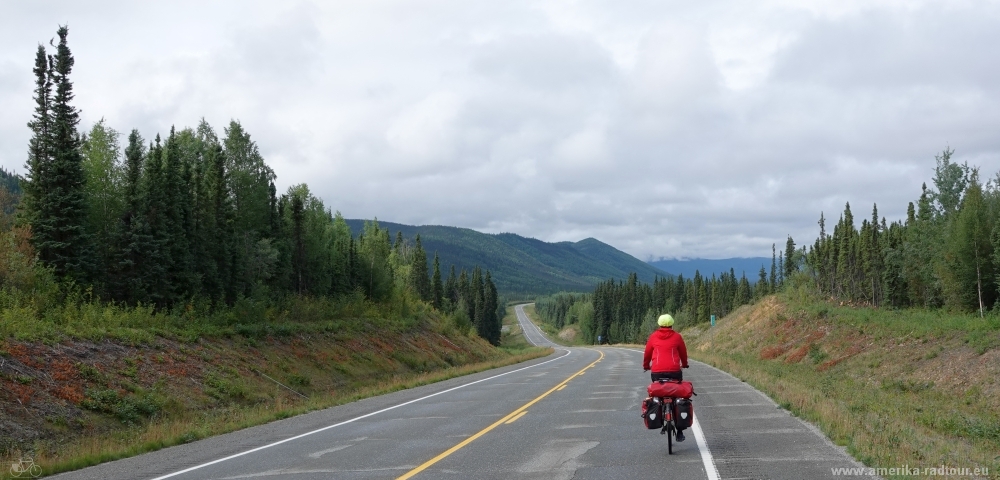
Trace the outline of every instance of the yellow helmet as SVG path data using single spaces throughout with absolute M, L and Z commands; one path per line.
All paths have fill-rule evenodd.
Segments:
M 673 317 L 669 314 L 660 315 L 657 322 L 660 327 L 671 327 L 674 323 Z

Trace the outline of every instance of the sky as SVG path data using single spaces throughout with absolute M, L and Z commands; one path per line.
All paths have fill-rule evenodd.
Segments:
M 833 224 L 849 201 L 856 219 L 870 218 L 873 205 L 890 221 L 900 219 L 933 176 L 936 155 L 950 146 L 957 161 L 980 167 L 982 178 L 993 178 L 1000 166 L 1000 1 L 671 1 L 552 1 L 384 0 L 305 2 L 205 1 L 0 1 L 0 166 L 23 174 L 29 136 L 35 50 L 66 23 L 76 64 L 72 77 L 83 131 L 101 119 L 124 135 L 136 128 L 146 139 L 206 120 L 221 134 L 232 119 L 242 123 L 276 173 L 279 192 L 303 182 L 330 208 L 349 218 L 374 218 L 406 224 L 459 226 L 489 233 L 510 232 L 547 241 L 576 241 L 592 236 L 641 259 L 769 256 L 772 242 L 781 248 L 790 234 L 800 246 L 815 241 L 821 211 Z

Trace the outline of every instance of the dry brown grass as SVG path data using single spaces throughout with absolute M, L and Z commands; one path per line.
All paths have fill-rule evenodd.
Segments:
M 551 353 L 551 349 L 538 348 L 499 359 L 455 367 L 416 375 L 398 376 L 389 379 L 373 380 L 354 389 L 313 396 L 307 399 L 297 398 L 275 386 L 273 401 L 250 406 L 233 405 L 201 412 L 189 411 L 181 415 L 152 421 L 140 426 L 84 437 L 60 446 L 58 451 L 43 447 L 34 452 L 34 462 L 42 466 L 46 475 L 83 468 L 105 462 L 132 456 L 297 415 L 362 399 L 428 384 L 542 357 Z M 0 459 L 0 465 L 8 465 L 20 456 Z M 0 470 L 0 480 L 11 478 L 8 471 Z
M 826 435 L 865 464 L 873 467 L 924 466 L 989 467 L 992 479 L 1000 478 L 1000 351 L 994 348 L 978 354 L 974 335 L 992 334 L 976 320 L 942 318 L 951 328 L 926 329 L 925 323 L 909 323 L 905 314 L 847 307 L 818 305 L 808 306 L 772 296 L 752 307 L 741 309 L 719 322 L 717 327 L 694 335 L 684 332 L 693 356 L 729 372 L 755 386 L 791 412 L 819 426 Z

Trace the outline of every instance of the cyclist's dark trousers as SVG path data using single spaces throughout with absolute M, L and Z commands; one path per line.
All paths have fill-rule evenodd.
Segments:
M 662 379 L 670 379 L 683 380 L 682 375 L 682 371 L 678 371 L 674 372 L 651 372 L 651 380 L 655 382 L 656 381 Z

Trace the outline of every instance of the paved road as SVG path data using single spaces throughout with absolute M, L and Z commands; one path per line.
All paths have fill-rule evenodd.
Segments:
M 858 465 L 805 424 L 780 409 L 766 397 L 727 374 L 695 361 L 685 375 L 696 384 L 695 410 L 699 427 L 668 456 L 665 437 L 643 428 L 637 411 L 649 379 L 641 370 L 641 352 L 622 348 L 560 348 L 547 358 L 357 402 L 56 477 L 62 479 L 330 479 L 439 478 L 470 479 L 555 479 L 718 478 L 830 478 L 832 467 L 850 467 Z M 527 339 L 542 346 L 551 344 L 518 308 L 518 316 Z
M 549 340 L 537 326 L 529 320 L 524 310 L 525 304 L 515 306 L 515 312 L 523 334 L 528 342 L 536 346 L 540 346 L 558 348 L 563 348 Z

